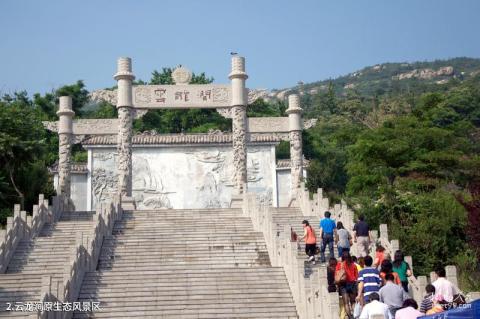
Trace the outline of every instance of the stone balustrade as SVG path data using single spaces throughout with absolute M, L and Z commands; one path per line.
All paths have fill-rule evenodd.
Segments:
M 82 232 L 77 233 L 76 245 L 70 257 L 70 263 L 65 267 L 63 284 L 64 292 L 61 296 L 63 301 L 72 303 L 78 299 L 81 286 L 84 276 L 86 272 L 95 270 L 101 250 L 104 238 L 112 233 L 113 228 L 115 221 L 121 219 L 123 211 L 120 202 L 119 197 L 109 204 L 103 204 L 98 206 L 94 219 L 94 224 L 91 232 L 86 233 Z M 72 312 L 64 312 L 61 318 L 71 318 Z
M 35 238 L 38 234 L 46 222 L 59 217 L 63 209 L 68 202 L 63 196 L 56 196 L 53 198 L 54 206 L 49 208 L 48 200 L 44 200 L 44 195 L 40 193 L 39 197 L 38 204 L 33 206 L 32 216 L 28 215 L 26 211 L 20 211 L 20 205 L 15 205 L 13 217 L 7 217 L 7 224 L 5 230 L 0 230 L 0 273 L 4 273 L 18 244 L 22 239 Z
M 263 232 L 267 245 L 271 262 L 273 266 L 279 266 L 284 268 L 294 301 L 300 318 L 314 318 L 337 319 L 339 316 L 339 300 L 338 293 L 328 293 L 327 286 L 327 272 L 325 267 L 306 267 L 304 258 L 298 256 L 297 242 L 291 242 L 291 230 L 289 225 L 285 225 L 283 229 L 278 230 L 272 219 L 272 212 L 271 208 L 260 204 L 256 199 L 254 194 L 249 193 L 244 195 L 243 206 L 243 213 L 251 218 L 255 230 Z

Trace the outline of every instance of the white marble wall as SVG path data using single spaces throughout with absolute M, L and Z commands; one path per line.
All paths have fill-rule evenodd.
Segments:
M 233 155 L 231 146 L 221 145 L 202 146 L 138 147 L 133 148 L 133 183 L 132 192 L 138 209 L 174 208 L 179 209 L 221 207 L 229 207 L 233 185 Z M 258 193 L 259 198 L 274 205 L 273 198 L 276 193 L 275 172 L 275 158 L 274 145 L 262 145 L 260 146 L 249 146 L 247 155 L 248 185 L 249 190 Z M 95 208 L 96 203 L 107 200 L 116 190 L 115 166 L 116 156 L 113 148 L 92 147 L 89 166 L 91 170 L 91 209 Z
M 276 173 L 277 175 L 277 183 L 276 187 L 277 191 L 277 207 L 286 207 L 289 205 L 291 196 L 291 174 L 290 167 L 286 169 L 277 169 Z

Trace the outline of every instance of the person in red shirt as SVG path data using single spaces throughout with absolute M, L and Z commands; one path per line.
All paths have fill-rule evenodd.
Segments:
M 378 269 L 380 268 L 382 263 L 385 258 L 385 249 L 382 245 L 378 245 L 376 249 L 375 257 L 374 261 L 373 266 L 374 267 Z
M 355 297 L 357 293 L 356 288 L 356 284 L 358 276 L 358 271 L 356 266 L 349 252 L 344 251 L 342 255 L 341 262 L 337 263 L 335 274 L 335 279 L 339 289 L 340 294 L 342 298 L 348 318 L 353 318 L 352 304 L 355 302 Z M 344 274 L 342 277 L 342 272 Z

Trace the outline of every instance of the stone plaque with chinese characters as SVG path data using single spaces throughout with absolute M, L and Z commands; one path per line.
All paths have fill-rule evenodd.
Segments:
M 215 84 L 203 85 L 193 85 L 142 85 L 133 87 L 133 102 L 136 108 L 175 108 L 179 109 L 184 108 L 206 108 L 231 107 L 231 85 L 219 85 Z

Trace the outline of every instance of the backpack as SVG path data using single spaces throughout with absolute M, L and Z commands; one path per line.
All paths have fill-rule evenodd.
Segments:
M 343 284 L 346 280 L 346 273 L 344 264 L 342 261 L 340 269 L 335 273 L 335 282 L 338 286 L 338 284 Z

